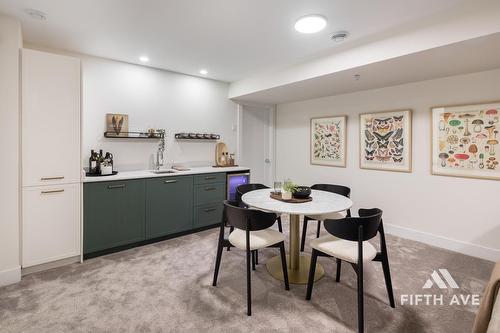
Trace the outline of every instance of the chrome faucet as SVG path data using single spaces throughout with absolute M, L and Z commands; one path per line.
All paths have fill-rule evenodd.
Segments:
M 165 130 L 163 129 L 158 129 L 157 132 L 160 136 L 160 140 L 156 154 L 156 159 L 155 164 L 156 170 L 160 170 L 160 168 L 164 165 L 164 161 L 165 141 Z

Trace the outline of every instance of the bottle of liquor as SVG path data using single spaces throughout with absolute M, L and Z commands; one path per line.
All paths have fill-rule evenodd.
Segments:
M 95 150 L 91 150 L 91 153 L 89 159 L 89 174 L 96 174 L 97 172 L 97 157 L 95 152 L 93 151 Z
M 110 152 L 106 152 L 105 158 L 104 159 L 107 163 L 109 165 L 112 167 L 112 171 L 114 170 L 113 165 L 113 156 Z
M 104 161 L 103 150 L 101 149 L 100 148 L 99 153 L 97 156 L 97 173 L 100 174 L 101 174 L 101 165 Z

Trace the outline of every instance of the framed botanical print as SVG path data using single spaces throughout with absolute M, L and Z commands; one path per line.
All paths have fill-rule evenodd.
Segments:
M 346 167 L 346 116 L 334 116 L 332 117 L 312 118 L 310 125 L 310 164 L 341 167 Z
M 431 109 L 432 123 L 432 147 L 431 168 L 433 174 L 440 175 L 500 180 L 499 160 L 500 156 L 499 139 L 499 125 L 500 101 L 491 103 L 435 107 Z
M 392 111 L 362 114 L 360 116 L 360 168 L 404 172 L 411 172 L 412 164 L 411 156 L 412 138 L 412 110 L 401 110 L 399 111 Z

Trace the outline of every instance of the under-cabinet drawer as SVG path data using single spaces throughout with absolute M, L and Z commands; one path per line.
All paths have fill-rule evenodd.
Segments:
M 194 175 L 194 184 L 196 185 L 214 183 L 221 183 L 226 181 L 226 173 L 212 173 L 208 174 Z
M 214 183 L 216 184 L 197 185 L 194 189 L 194 205 L 197 206 L 206 204 L 217 203 L 222 203 L 225 198 L 225 183 Z
M 195 208 L 194 219 L 194 227 L 196 228 L 215 224 L 220 223 L 222 219 L 223 209 L 223 203 L 218 203 L 216 204 L 206 205 L 200 206 Z

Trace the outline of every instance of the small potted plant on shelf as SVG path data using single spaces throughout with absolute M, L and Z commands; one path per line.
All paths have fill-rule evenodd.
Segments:
M 282 199 L 288 200 L 292 199 L 293 192 L 294 193 L 297 189 L 297 185 L 295 184 L 290 180 L 287 180 L 284 182 L 282 194 Z

